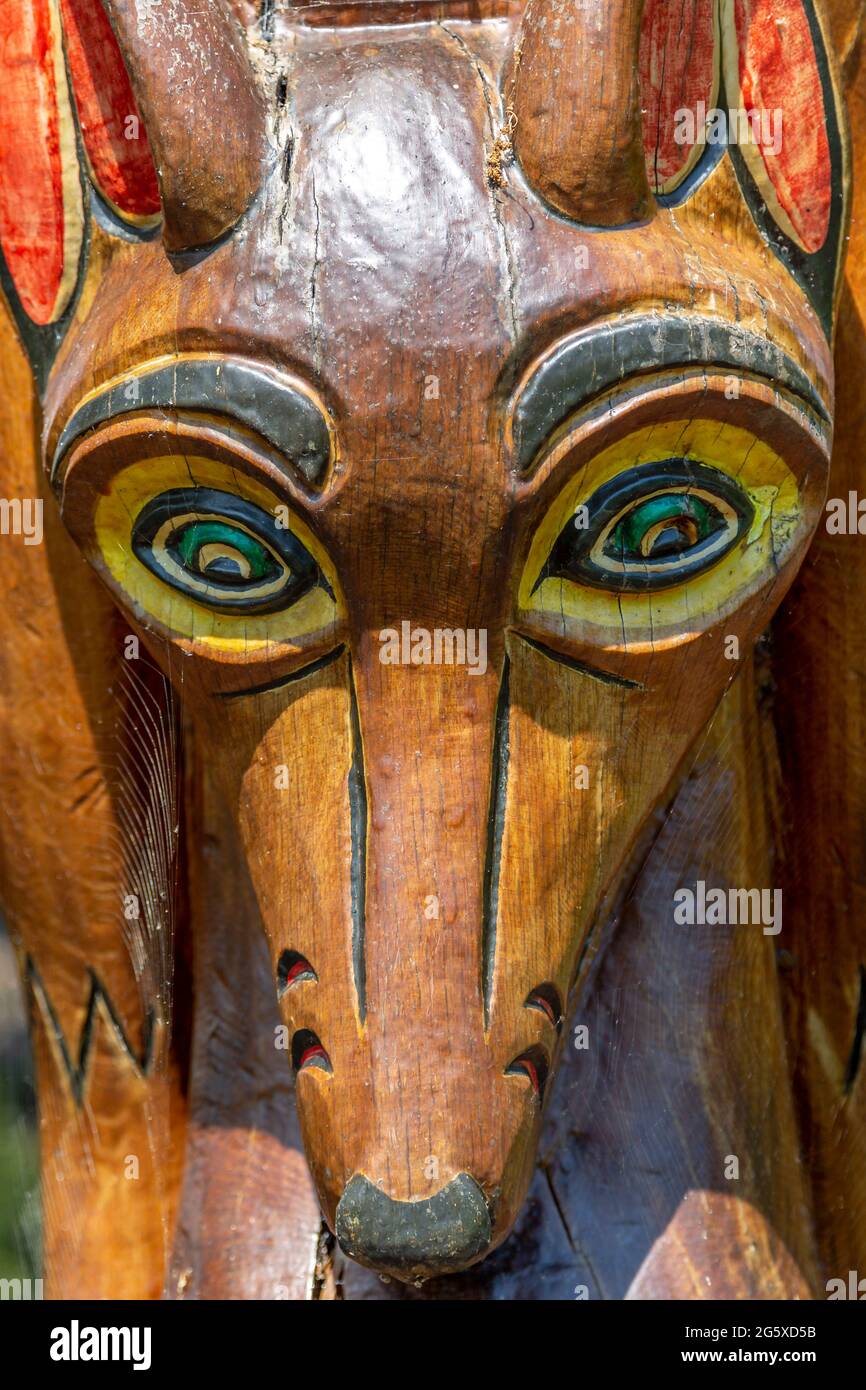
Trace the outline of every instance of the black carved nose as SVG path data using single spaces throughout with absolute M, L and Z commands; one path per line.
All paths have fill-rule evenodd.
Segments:
M 348 1183 L 336 1210 L 336 1235 L 344 1252 L 359 1262 L 402 1279 L 440 1275 L 465 1268 L 489 1247 L 491 1239 L 490 1213 L 481 1188 L 471 1176 L 462 1172 L 431 1198 L 419 1201 L 399 1201 L 391 1198 L 361 1174 L 356 1174 Z

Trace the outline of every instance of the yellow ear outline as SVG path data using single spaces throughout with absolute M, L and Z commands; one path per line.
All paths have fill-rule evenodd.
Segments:
M 778 452 L 747 430 L 707 418 L 667 422 L 646 427 L 609 446 L 576 473 L 561 490 L 534 535 L 518 587 L 517 604 L 520 623 L 530 623 L 534 614 L 556 619 L 564 635 L 599 643 L 609 650 L 651 650 L 689 640 L 735 608 L 777 572 L 806 524 L 797 480 Z M 751 500 L 755 514 L 750 531 L 731 552 L 705 573 L 677 586 L 654 593 L 627 593 L 596 589 L 568 579 L 547 578 L 535 590 L 535 584 L 562 529 L 600 486 L 635 466 L 668 458 L 685 458 L 719 470 L 737 482 Z
M 106 493 L 100 498 L 93 521 L 97 551 L 119 589 L 142 619 L 153 618 L 177 638 L 197 643 L 216 653 L 260 655 L 277 645 L 290 644 L 320 630 L 327 630 L 345 619 L 345 604 L 334 567 L 315 536 L 286 502 L 247 474 L 200 455 L 186 454 L 151 458 L 130 464 L 111 479 Z M 247 499 L 273 515 L 278 508 L 286 508 L 290 529 L 314 557 L 336 596 L 333 600 L 321 586 L 309 591 L 293 605 L 281 611 L 259 615 L 218 613 L 162 582 L 135 556 L 130 543 L 135 522 L 145 505 L 168 490 L 196 485 L 215 489 Z
M 63 214 L 63 265 L 61 278 L 47 322 L 54 323 L 61 318 L 74 292 L 79 276 L 79 265 L 84 233 L 84 215 L 72 98 L 68 82 L 63 43 L 63 30 L 58 0 L 49 0 L 47 7 L 51 33 L 51 53 L 54 72 L 59 146 L 61 165 L 61 191 Z

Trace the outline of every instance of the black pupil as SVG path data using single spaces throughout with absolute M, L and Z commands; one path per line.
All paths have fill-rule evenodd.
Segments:
M 698 540 L 698 532 L 694 521 L 690 518 L 683 517 L 659 534 L 654 541 L 650 553 L 654 556 L 663 556 L 674 555 L 682 553 L 696 544 Z
M 229 580 L 243 578 L 243 573 L 238 562 L 230 557 L 225 556 L 210 560 L 205 567 L 203 573 L 209 576 L 221 577 Z

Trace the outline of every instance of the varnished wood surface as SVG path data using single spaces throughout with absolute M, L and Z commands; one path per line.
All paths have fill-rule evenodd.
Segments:
M 568 16 L 569 68 L 544 56 L 555 14 L 484 9 L 361 13 L 277 11 L 268 35 L 250 4 L 208 10 L 213 66 L 176 47 L 182 25 L 142 50 L 133 3 L 110 2 L 162 181 L 164 239 L 134 241 L 92 220 L 85 276 L 46 388 L 43 424 L 18 344 L 4 342 L 4 474 L 26 495 L 80 406 L 164 363 L 247 359 L 322 411 L 332 452 L 319 472 L 280 459 L 269 434 L 208 409 L 114 409 L 57 459 L 62 520 L 110 593 L 76 555 L 45 484 L 46 546 L 5 548 L 3 719 L 14 754 L 3 767 L 3 896 L 29 977 L 39 1073 L 49 1289 L 126 1297 L 363 1298 L 745 1298 L 822 1297 L 826 1280 L 855 1267 L 864 1245 L 859 888 L 858 538 L 829 538 L 820 527 L 827 470 L 824 415 L 838 414 L 831 491 L 855 487 L 859 455 L 860 270 L 854 255 L 840 317 L 836 385 L 825 327 L 838 243 L 829 233 L 815 260 L 790 273 L 745 203 L 742 169 L 727 157 L 675 208 L 650 198 L 637 82 L 640 5 L 611 6 L 609 44 L 596 43 L 586 10 Z M 732 468 L 767 468 L 799 485 L 782 563 L 733 599 L 699 588 L 690 613 L 662 604 L 644 642 L 633 598 L 613 618 L 598 594 L 580 621 L 535 605 L 521 576 L 571 479 L 679 427 Z M 130 493 L 98 512 L 130 460 L 147 475 L 230 485 L 253 503 L 286 502 L 332 583 L 327 621 L 307 632 L 259 619 L 233 644 L 228 623 L 187 622 L 183 603 L 125 590 L 137 571 L 103 552 Z M 464 1172 L 493 1198 L 492 1254 L 468 1271 L 405 1284 L 345 1258 L 328 1234 L 349 1181 L 362 1173 L 397 1202 L 427 1202 Z M 644 361 L 633 391 L 606 382 L 603 411 L 585 411 L 555 446 L 523 460 L 511 413 L 538 371 L 575 336 L 603 373 L 598 325 L 675 325 L 684 315 L 729 327 L 735 362 L 677 371 Z M 672 895 L 697 881 L 784 887 L 784 932 L 673 925 Z M 485 673 L 381 664 L 377 634 L 408 619 L 415 625 L 486 630 Z M 849 4 L 829 17 L 860 140 L 858 12 Z M 508 777 L 496 835 L 495 951 L 489 947 L 492 769 L 501 759 L 507 711 Z M 562 1063 L 542 1117 L 528 1074 L 508 1075 L 509 1062 L 539 1048 Z M 314 1033 L 332 1066 L 290 1076 L 291 1048 L 273 1046 L 278 1028 Z M 139 855 L 151 892 L 142 928 L 118 932 L 118 905 Z M 525 1000 L 544 983 L 572 1004 L 561 1033 Z M 300 952 L 315 973 L 276 999 L 284 953 Z M 71 1075 L 62 1055 L 85 1035 L 87 1075 Z M 748 652 L 781 602 L 773 638 L 753 668 Z M 560 91 L 578 55 L 599 81 Z M 133 699 L 123 642 L 143 639 Z M 591 791 L 574 793 L 575 762 L 588 764 Z M 764 342 L 788 377 L 766 378 Z M 175 61 L 199 80 L 168 82 Z M 207 255 L 167 256 L 218 239 Z
M 535 0 L 526 10 L 505 92 L 516 117 L 514 141 L 519 160 L 531 185 L 553 208 L 590 227 L 608 227 L 640 222 L 651 216 L 652 207 L 642 139 L 639 52 L 643 0 L 618 0 L 606 7 L 603 24 L 597 7 L 571 5 L 565 0 Z
M 135 0 L 106 0 L 106 8 L 117 36 L 153 147 L 163 202 L 163 240 L 168 251 L 181 252 L 206 246 L 232 227 L 245 212 L 260 185 L 267 153 L 263 103 L 250 69 L 249 58 L 230 7 L 221 0 L 208 0 L 207 6 L 180 0 L 155 9 Z
M 169 1050 L 170 986 L 124 929 L 123 896 L 135 892 L 153 920 L 164 892 L 162 927 L 171 950 L 171 885 L 138 835 L 149 799 L 148 776 L 165 774 L 151 740 L 154 727 L 169 717 L 153 692 L 145 695 L 122 658 L 126 628 L 73 549 L 40 479 L 36 407 L 28 368 L 6 316 L 2 317 L 4 388 L 20 407 L 1 416 L 5 494 L 45 499 L 45 544 L 33 547 L 5 546 L 2 667 L 2 875 L 4 908 L 18 953 L 30 1013 L 39 1099 L 46 1296 L 157 1298 L 170 1246 L 184 1117 L 178 1065 Z M 175 971 L 176 993 L 182 996 L 183 969 Z

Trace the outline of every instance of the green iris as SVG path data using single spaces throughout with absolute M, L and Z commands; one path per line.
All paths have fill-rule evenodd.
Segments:
M 191 572 L 216 579 L 222 583 L 249 583 L 273 577 L 279 570 L 272 554 L 265 546 L 245 531 L 220 521 L 192 521 L 172 540 L 172 547 L 185 567 Z
M 658 558 L 683 554 L 718 530 L 725 521 L 701 499 L 688 494 L 668 493 L 650 498 L 633 508 L 613 527 L 604 547 L 605 553 L 623 560 Z

